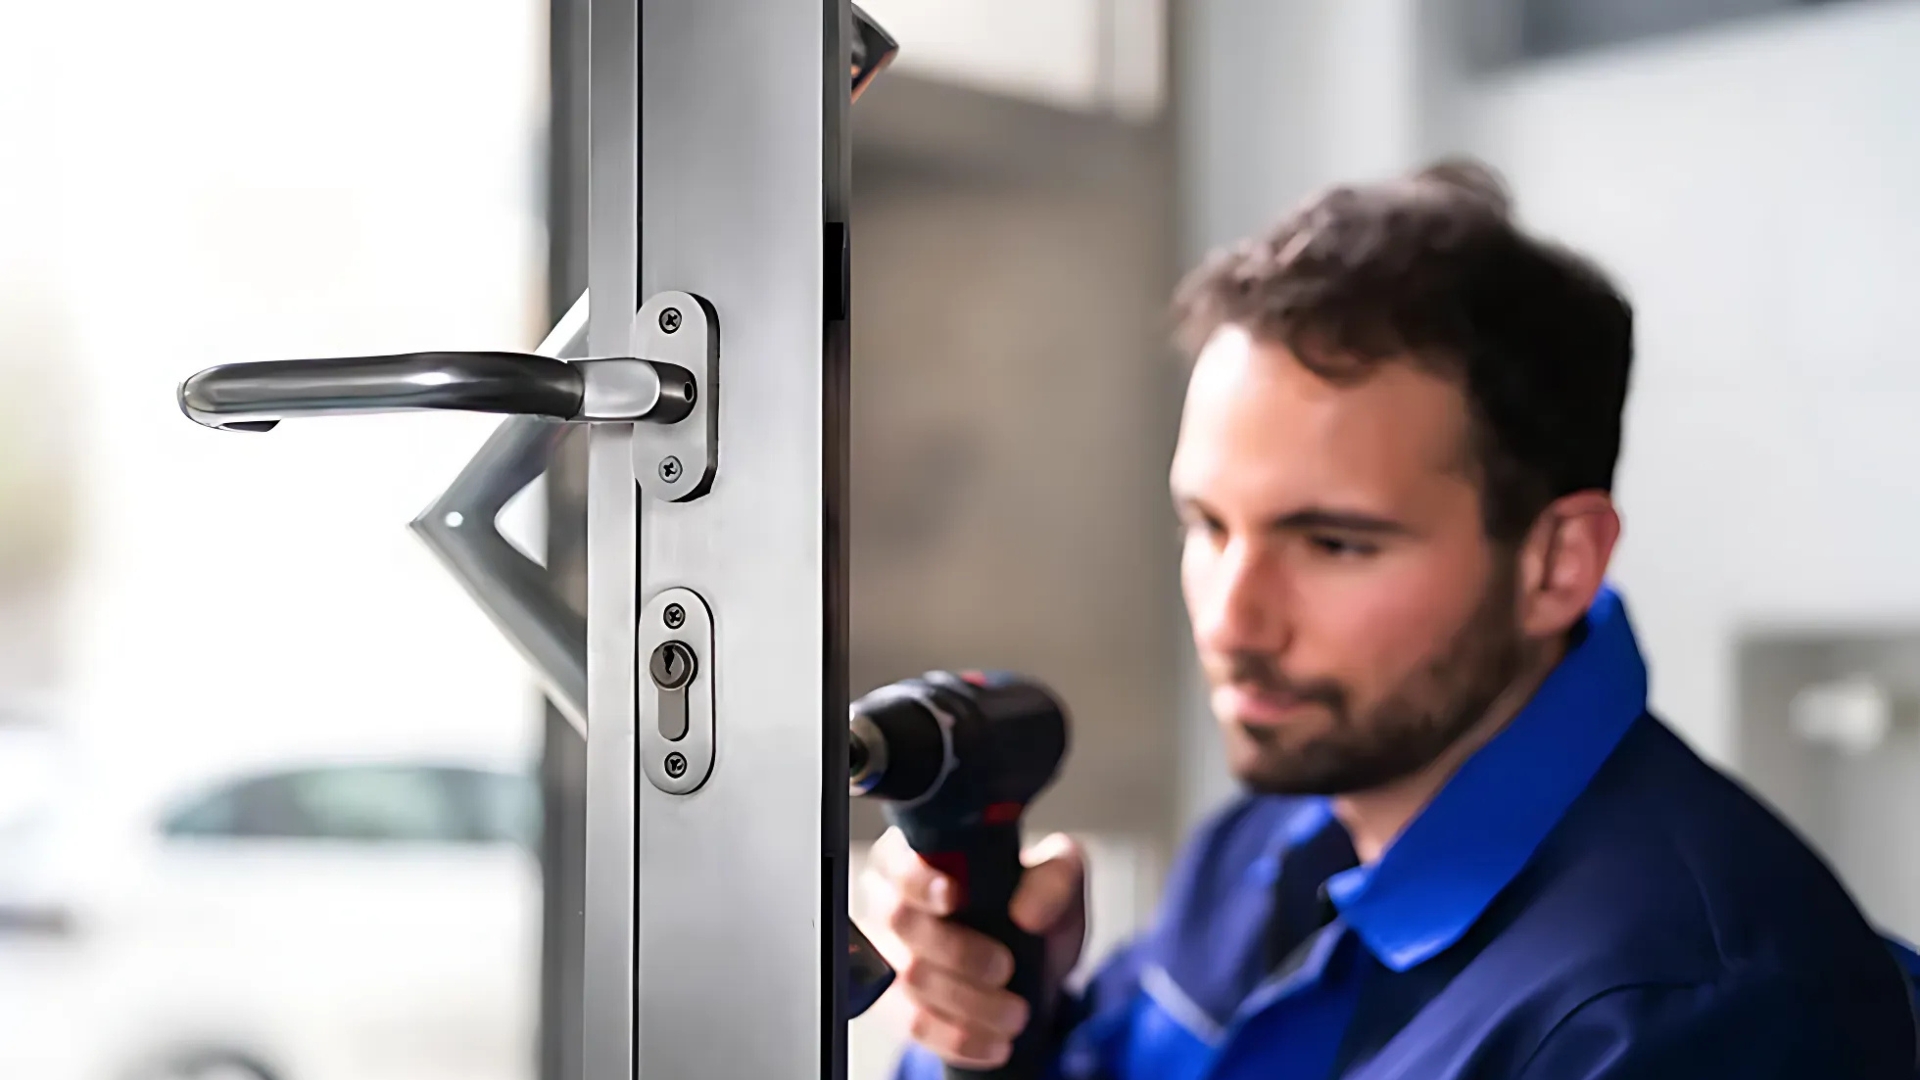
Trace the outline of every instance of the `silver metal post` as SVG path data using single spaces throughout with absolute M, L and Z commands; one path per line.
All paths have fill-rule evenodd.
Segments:
M 845 248 L 850 8 L 843 0 L 595 0 L 591 12 L 589 344 L 595 355 L 629 355 L 639 298 L 678 288 L 712 303 L 723 333 L 716 479 L 705 496 L 678 504 L 640 498 L 631 426 L 598 424 L 590 434 L 586 1080 L 844 1076 L 846 595 L 844 564 L 847 337 L 833 262 Z M 697 789 L 681 795 L 654 781 L 674 773 L 667 739 L 639 735 L 661 722 L 662 691 L 636 651 L 636 621 L 666 590 L 689 590 L 711 615 L 711 648 L 684 693 L 711 695 L 712 768 Z M 648 625 L 639 635 L 651 645 L 680 628 Z

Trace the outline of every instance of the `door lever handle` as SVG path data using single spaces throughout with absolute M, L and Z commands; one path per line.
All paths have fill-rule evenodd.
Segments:
M 216 366 L 198 372 L 179 386 L 180 409 L 194 422 L 221 430 L 268 431 L 287 418 L 421 410 L 459 411 L 538 416 L 564 421 L 581 420 L 676 422 L 691 412 L 696 394 L 693 374 L 677 365 L 634 358 L 590 359 L 572 363 L 540 355 L 503 352 L 423 352 L 397 355 L 249 362 Z

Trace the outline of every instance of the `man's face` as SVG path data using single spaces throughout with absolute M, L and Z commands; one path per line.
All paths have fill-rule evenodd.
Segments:
M 1515 559 L 1487 539 L 1470 451 L 1468 409 L 1459 387 L 1408 362 L 1386 362 L 1358 384 L 1334 385 L 1309 372 L 1285 349 L 1230 327 L 1216 334 L 1196 361 L 1170 478 L 1184 529 L 1183 586 L 1197 645 L 1235 774 L 1256 791 L 1337 794 L 1373 789 L 1421 769 L 1472 726 L 1520 671 L 1522 648 L 1515 609 Z

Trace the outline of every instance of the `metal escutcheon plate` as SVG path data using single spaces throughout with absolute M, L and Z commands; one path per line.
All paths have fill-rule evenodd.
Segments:
M 652 296 L 636 315 L 631 334 L 631 355 L 651 361 L 672 363 L 694 373 L 697 389 L 693 412 L 673 424 L 636 423 L 633 436 L 633 468 L 640 487 L 649 497 L 666 502 L 684 502 L 703 496 L 711 486 L 717 461 L 719 327 L 714 308 L 703 299 L 682 291 L 665 291 Z
M 713 626 L 710 610 L 698 594 L 686 588 L 668 588 L 650 600 L 641 612 L 636 635 L 636 721 L 643 771 L 655 786 L 668 794 L 686 795 L 700 788 L 710 775 L 714 760 Z M 671 691 L 684 696 L 686 731 L 680 738 L 670 738 L 662 732 L 661 716 L 662 688 L 654 680 L 652 658 L 656 649 L 669 642 L 680 642 L 694 654 L 692 681 Z

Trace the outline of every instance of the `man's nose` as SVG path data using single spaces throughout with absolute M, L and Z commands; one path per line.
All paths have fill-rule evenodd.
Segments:
M 1202 588 L 1203 599 L 1196 623 L 1202 646 L 1211 652 L 1251 651 L 1276 652 L 1285 647 L 1288 631 L 1286 585 L 1277 563 L 1257 545 L 1236 539 L 1219 552 Z

